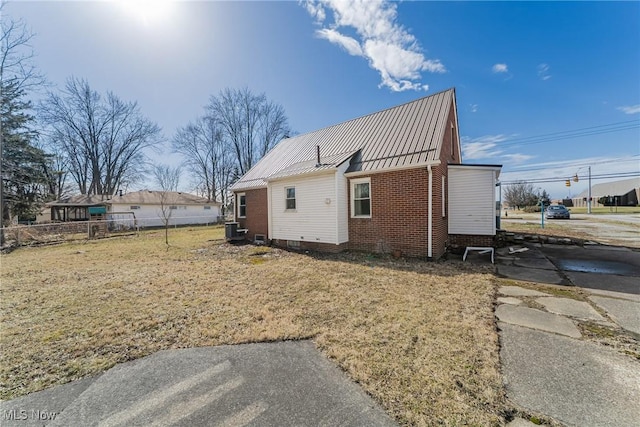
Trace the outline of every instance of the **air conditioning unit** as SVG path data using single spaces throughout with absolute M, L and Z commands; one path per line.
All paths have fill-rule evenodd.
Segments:
M 239 223 L 235 222 L 225 223 L 225 236 L 227 241 L 239 241 L 244 240 L 248 229 L 243 229 L 239 228 Z

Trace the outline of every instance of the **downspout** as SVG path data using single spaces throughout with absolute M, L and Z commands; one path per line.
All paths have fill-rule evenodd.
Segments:
M 433 191 L 432 189 L 433 173 L 431 165 L 427 165 L 428 175 L 429 194 L 428 195 L 428 240 L 428 252 L 427 254 L 429 259 L 432 259 L 432 243 L 433 221 L 432 217 L 433 209 Z

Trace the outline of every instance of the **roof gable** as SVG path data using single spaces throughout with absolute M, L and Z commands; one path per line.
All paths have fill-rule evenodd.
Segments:
M 233 190 L 265 187 L 268 179 L 285 175 L 293 169 L 307 169 L 312 162 L 315 166 L 318 146 L 323 159 L 355 154 L 347 172 L 371 172 L 402 167 L 412 167 L 434 163 L 438 161 L 444 133 L 448 125 L 448 117 L 450 109 L 455 106 L 455 89 L 448 90 L 404 104 L 312 132 L 282 140 L 237 182 L 232 186 Z

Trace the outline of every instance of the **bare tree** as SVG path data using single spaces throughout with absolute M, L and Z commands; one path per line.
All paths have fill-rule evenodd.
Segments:
M 512 207 L 519 209 L 523 207 L 534 206 L 538 203 L 540 196 L 535 190 L 533 184 L 522 181 L 507 186 L 505 190 L 505 201 Z
M 179 129 L 172 142 L 173 151 L 182 154 L 185 159 L 184 163 L 191 174 L 195 188 L 210 201 L 215 201 L 219 197 L 223 200 L 226 196 L 226 190 L 230 184 L 227 179 L 230 170 L 233 166 L 230 150 L 224 141 L 221 127 L 210 117 L 202 117 L 184 127 Z
M 33 144 L 38 137 L 32 126 L 34 118 L 30 113 L 31 103 L 24 100 L 28 91 L 38 89 L 46 84 L 46 79 L 38 71 L 33 61 L 34 54 L 30 44 L 33 35 L 23 21 L 11 19 L 3 10 L 6 3 L 0 0 L 0 176 L 0 245 L 4 245 L 4 234 L 2 226 L 13 215 L 30 215 L 40 204 L 45 196 L 46 184 L 41 165 L 47 162 L 47 155 Z
M 0 0 L 1 31 L 0 38 L 0 81 L 12 84 L 15 91 L 17 92 L 40 88 L 46 85 L 46 79 L 38 70 L 33 61 L 35 55 L 30 43 L 34 35 L 22 20 L 16 20 L 6 16 L 3 12 L 6 2 Z
M 220 126 L 224 140 L 232 147 L 239 174 L 243 175 L 279 141 L 290 133 L 290 129 L 283 107 L 268 100 L 264 94 L 256 95 L 246 88 L 238 90 L 226 88 L 217 96 L 212 96 L 208 108 L 210 117 Z
M 165 242 L 167 246 L 169 245 L 168 232 L 170 220 L 175 209 L 177 208 L 176 203 L 175 196 L 179 183 L 181 172 L 180 167 L 173 167 L 165 165 L 156 165 L 153 169 L 153 174 L 155 182 L 160 188 L 160 210 L 158 214 L 165 228 Z
M 41 117 L 48 126 L 51 140 L 56 142 L 58 152 L 64 154 L 68 163 L 71 176 L 82 194 L 105 195 L 113 195 L 126 184 L 134 182 L 144 175 L 145 163 L 144 149 L 155 145 L 161 141 L 160 128 L 142 115 L 136 102 L 124 102 L 111 92 L 104 97 L 90 88 L 89 83 L 85 80 L 72 77 L 67 80 L 66 88 L 60 95 L 49 91 L 46 101 L 41 104 Z

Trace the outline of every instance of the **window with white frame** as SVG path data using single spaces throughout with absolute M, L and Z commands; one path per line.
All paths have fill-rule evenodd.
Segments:
M 287 187 L 285 188 L 286 198 L 286 210 L 295 210 L 296 208 L 296 196 L 295 187 Z
M 369 218 L 371 217 L 371 205 L 370 178 L 363 178 L 361 179 L 355 179 L 351 180 L 351 193 L 352 217 Z
M 246 216 L 246 197 L 245 193 L 240 193 L 242 194 L 238 194 L 238 199 L 237 197 L 238 203 L 238 217 L 243 218 L 247 217 Z

